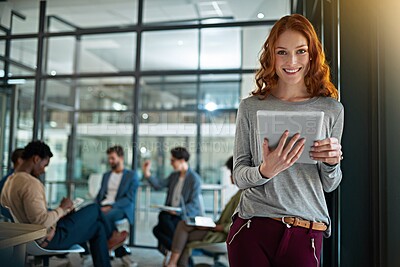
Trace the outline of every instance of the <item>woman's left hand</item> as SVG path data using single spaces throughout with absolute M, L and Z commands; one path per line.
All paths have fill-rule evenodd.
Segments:
M 311 148 L 311 150 L 310 155 L 312 159 L 326 163 L 332 165 L 338 164 L 343 158 L 343 154 L 341 148 L 342 148 L 337 138 L 327 138 L 326 139 L 314 142 L 314 144 Z

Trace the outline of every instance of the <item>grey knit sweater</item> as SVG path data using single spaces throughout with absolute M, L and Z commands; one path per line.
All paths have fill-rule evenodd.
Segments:
M 257 126 L 256 111 L 261 110 L 294 111 L 325 111 L 322 132 L 323 139 L 330 137 L 337 137 L 340 143 L 344 122 L 344 109 L 341 103 L 330 97 L 317 97 L 301 102 L 286 102 L 271 95 L 260 101 L 255 95 L 242 100 L 239 107 L 236 125 L 234 156 L 234 167 L 233 176 L 236 184 L 243 192 L 238 206 L 235 212 L 243 219 L 248 219 L 254 216 L 261 217 L 273 217 L 294 216 L 313 221 L 323 222 L 330 225 L 330 220 L 323 191 L 330 192 L 336 189 L 340 182 L 342 177 L 340 165 L 330 166 L 320 162 L 316 164 L 305 164 L 297 163 L 270 179 L 263 178 L 259 172 L 259 166 L 262 162 L 262 153 L 257 134 Z M 330 226 L 324 234 L 330 236 Z

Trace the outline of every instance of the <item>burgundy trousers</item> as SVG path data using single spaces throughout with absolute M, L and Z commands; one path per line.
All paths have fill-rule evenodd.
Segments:
M 230 267 L 319 267 L 322 242 L 323 232 L 299 227 L 288 227 L 281 222 L 269 218 L 255 217 L 249 219 L 245 219 L 235 216 L 234 221 L 227 238 L 227 244 L 229 261 Z

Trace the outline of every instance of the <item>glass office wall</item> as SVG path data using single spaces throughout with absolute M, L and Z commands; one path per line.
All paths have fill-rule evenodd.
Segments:
M 205 184 L 228 184 L 227 173 L 223 165 L 233 152 L 236 112 L 241 98 L 246 96 L 254 87 L 254 73 L 257 66 L 258 54 L 274 20 L 290 12 L 290 1 L 259 0 L 253 5 L 238 1 L 180 1 L 132 0 L 104 1 L 80 0 L 66 1 L 58 0 L 46 1 L 46 17 L 39 18 L 39 1 L 8 1 L 1 12 L 10 18 L 11 9 L 16 9 L 27 18 L 13 17 L 12 34 L 22 34 L 17 37 L 11 36 L 10 59 L 16 64 L 11 64 L 8 73 L 14 81 L 13 89 L 19 92 L 16 139 L 17 146 L 23 146 L 33 138 L 33 119 L 40 119 L 39 136 L 49 143 L 55 155 L 47 171 L 46 180 L 54 183 L 48 192 L 50 205 L 56 203 L 68 193 L 89 198 L 87 180 L 93 174 L 101 174 L 108 169 L 105 151 L 111 145 L 119 144 L 124 147 L 126 168 L 141 167 L 144 160 L 151 159 L 153 163 L 153 173 L 160 177 L 166 177 L 171 171 L 169 150 L 176 146 L 186 146 L 191 153 L 190 166 L 199 172 Z M 146 184 L 144 180 L 138 207 L 137 225 L 145 225 L 148 229 L 136 229 L 136 245 L 155 245 L 155 240 L 151 233 L 151 227 L 155 224 L 158 210 L 149 209 L 149 204 L 164 202 L 165 192 L 151 192 L 150 196 L 145 195 Z M 40 86 L 40 112 L 34 114 L 35 77 Z M 43 51 L 38 46 L 41 37 L 38 32 L 39 20 L 48 22 L 45 31 Z M 5 51 L 5 38 L 0 34 L 0 51 Z M 206 204 L 213 202 L 212 194 L 204 193 Z M 70 192 L 66 184 L 76 182 L 75 192 Z M 0 17 L 2 25 L 9 26 L 4 16 Z M 44 63 L 36 62 L 39 54 Z M 138 10 L 140 2 L 144 9 Z

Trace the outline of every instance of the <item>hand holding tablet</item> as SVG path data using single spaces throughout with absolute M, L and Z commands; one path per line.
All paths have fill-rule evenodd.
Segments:
M 324 112 L 320 111 L 306 111 L 302 112 L 296 111 L 268 111 L 264 110 L 257 112 L 257 116 L 258 132 L 261 152 L 265 137 L 267 139 L 269 148 L 273 149 L 277 148 L 280 141 L 285 137 L 284 134 L 287 133 L 287 137 L 284 144 L 284 149 L 287 149 L 289 144 L 293 145 L 290 150 L 293 150 L 303 137 L 305 140 L 304 147 L 304 151 L 295 163 L 302 163 L 315 164 L 318 162 L 312 159 L 309 154 L 314 143 L 314 141 L 320 140 L 324 115 Z M 294 136 L 296 140 L 294 143 L 290 143 Z M 295 136 L 298 132 L 299 136 Z

